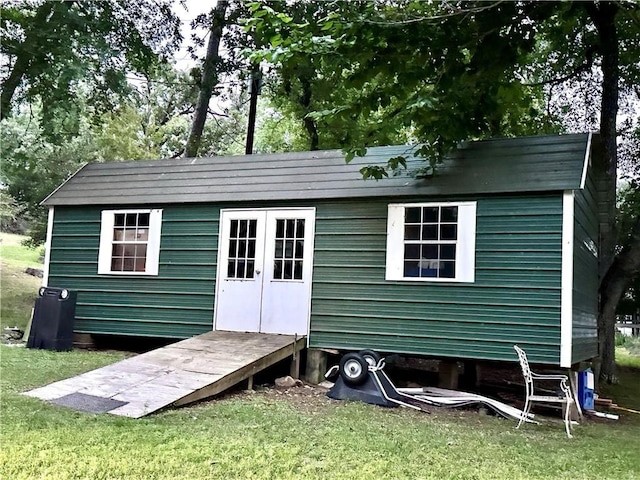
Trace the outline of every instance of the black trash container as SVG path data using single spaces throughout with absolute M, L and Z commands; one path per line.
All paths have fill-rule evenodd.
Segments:
M 73 349 L 73 328 L 75 316 L 76 299 L 77 293 L 68 289 L 53 287 L 40 287 L 39 295 L 35 302 L 34 311 L 30 333 L 27 342 L 27 347 L 60 351 Z

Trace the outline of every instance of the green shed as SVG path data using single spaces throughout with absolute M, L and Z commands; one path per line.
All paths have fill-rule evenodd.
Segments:
M 513 343 L 524 347 L 534 362 L 567 367 L 597 355 L 597 339 L 599 210 L 608 200 L 599 177 L 599 136 L 593 133 L 476 141 L 461 144 L 432 177 L 414 178 L 407 173 L 378 180 L 363 180 L 359 170 L 366 165 L 385 163 L 391 157 L 407 155 L 409 171 L 418 166 L 412 146 L 376 147 L 347 164 L 341 151 L 331 151 L 87 164 L 42 202 L 50 208 L 44 284 L 77 290 L 76 333 L 185 338 L 214 329 L 306 335 L 309 347 L 348 350 L 371 348 L 383 352 L 469 360 L 514 360 Z

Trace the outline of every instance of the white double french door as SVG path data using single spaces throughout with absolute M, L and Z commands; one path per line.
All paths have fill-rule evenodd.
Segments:
M 217 276 L 216 285 L 214 329 L 219 330 L 306 335 L 308 331 L 310 304 L 315 218 L 315 208 L 303 209 L 255 210 L 225 210 L 221 212 Z

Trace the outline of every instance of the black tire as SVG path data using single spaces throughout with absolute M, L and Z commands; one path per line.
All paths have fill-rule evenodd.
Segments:
M 340 374 L 344 382 L 349 385 L 356 386 L 364 383 L 368 376 L 368 367 L 369 365 L 365 359 L 358 353 L 348 353 L 341 358 L 339 366 Z
M 358 352 L 365 360 L 370 366 L 377 366 L 379 361 L 381 360 L 382 356 L 376 352 L 372 350 L 362 350 Z

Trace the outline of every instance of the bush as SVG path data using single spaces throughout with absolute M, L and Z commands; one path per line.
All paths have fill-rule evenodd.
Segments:
M 625 345 L 627 341 L 630 337 L 627 336 L 619 332 L 615 332 L 615 346 L 617 347 L 621 346 L 625 346 Z

